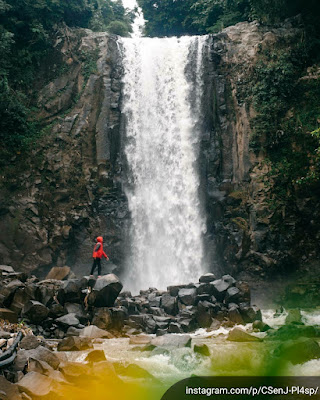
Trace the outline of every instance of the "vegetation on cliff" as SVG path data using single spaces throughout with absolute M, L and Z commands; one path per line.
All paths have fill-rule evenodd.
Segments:
M 34 90 L 33 86 L 39 72 L 39 68 L 42 62 L 53 54 L 55 35 L 63 26 L 89 28 L 95 31 L 107 31 L 124 36 L 130 31 L 130 16 L 126 12 L 120 1 L 102 0 L 78 0 L 64 1 L 42 0 L 18 2 L 11 0 L 0 0 L 0 139 L 3 144 L 2 151 L 7 155 L 20 150 L 38 133 L 40 128 L 32 121 L 32 111 L 30 95 Z
M 301 0 L 138 0 L 139 5 L 142 7 L 147 22 L 145 28 L 145 32 L 147 36 L 166 36 L 190 34 L 201 34 L 217 32 L 226 27 L 242 21 L 248 21 L 257 19 L 261 22 L 269 24 L 279 23 L 285 19 L 301 13 L 305 16 L 311 17 L 315 26 L 320 10 L 320 6 L 317 0 L 309 0 L 305 1 Z

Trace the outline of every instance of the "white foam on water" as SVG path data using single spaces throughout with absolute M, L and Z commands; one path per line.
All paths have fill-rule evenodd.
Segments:
M 264 310 L 261 310 L 263 322 L 273 328 L 277 328 L 285 324 L 285 321 L 288 314 L 287 311 L 284 310 L 281 314 L 276 316 L 276 310 L 274 309 L 268 309 Z
M 314 310 L 312 311 L 301 311 L 302 318 L 302 322 L 307 325 L 320 325 L 320 310 Z

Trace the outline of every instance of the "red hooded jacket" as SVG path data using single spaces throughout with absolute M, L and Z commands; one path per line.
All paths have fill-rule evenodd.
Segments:
M 107 254 L 103 251 L 103 238 L 99 236 L 96 240 L 97 240 L 97 242 L 94 248 L 93 253 L 93 258 L 102 258 L 103 255 L 107 260 L 108 258 Z

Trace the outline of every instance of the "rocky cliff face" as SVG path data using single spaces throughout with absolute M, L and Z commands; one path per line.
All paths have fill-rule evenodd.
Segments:
M 16 155 L 1 178 L 0 263 L 11 264 L 24 271 L 38 270 L 38 274 L 45 274 L 49 267 L 69 265 L 76 274 L 87 273 L 90 267 L 94 236 L 103 235 L 108 245 L 106 250 L 112 260 L 121 267 L 125 256 L 129 216 L 126 198 L 122 189 L 122 156 L 123 124 L 120 111 L 121 95 L 121 58 L 116 38 L 103 33 L 94 33 L 88 30 L 66 30 L 57 37 L 55 58 L 44 62 L 43 75 L 58 76 L 45 84 L 41 76 L 36 84 L 36 116 L 44 124 L 43 134 L 29 154 Z M 260 180 L 268 170 L 263 151 L 256 155 L 249 147 L 251 133 L 250 120 L 255 113 L 242 94 L 246 75 L 256 60 L 260 51 L 285 38 L 294 38 L 297 32 L 290 24 L 270 31 L 254 22 L 238 24 L 210 37 L 205 73 L 204 117 L 200 167 L 202 197 L 206 208 L 208 229 L 205 240 L 210 268 L 216 272 L 235 273 L 245 270 L 262 273 L 289 262 L 292 254 L 285 236 L 273 233 L 270 229 L 271 216 L 267 203 L 269 189 Z
M 55 74 L 60 76 L 45 85 L 41 79 L 37 83 L 36 116 L 43 124 L 44 130 L 36 145 L 29 154 L 18 155 L 12 160 L 12 168 L 7 170 L 2 178 L 1 199 L 0 246 L 1 250 L 0 263 L 11 264 L 23 270 L 44 269 L 43 274 L 50 265 L 71 265 L 76 273 L 88 271 L 91 260 L 92 245 L 96 234 L 102 234 L 108 242 L 107 251 L 115 262 L 121 264 L 123 235 L 123 226 L 127 211 L 126 201 L 122 193 L 120 178 L 121 162 L 120 145 L 121 141 L 120 116 L 120 87 L 121 67 L 117 45 L 115 38 L 85 30 L 63 31 L 56 40 L 56 58 L 43 65 L 43 74 Z
M 240 23 L 212 36 L 209 50 L 205 76 L 206 91 L 204 104 L 207 124 L 202 143 L 202 186 L 205 193 L 208 221 L 208 231 L 206 238 L 208 261 L 215 271 L 222 271 L 236 274 L 243 270 L 253 272 L 263 276 L 267 273 L 282 269 L 292 262 L 292 249 L 289 238 L 289 230 L 281 234 L 272 232 L 272 212 L 268 203 L 270 196 L 270 188 L 263 182 L 269 167 L 265 160 L 266 154 L 262 148 L 258 154 L 250 149 L 250 141 L 252 134 L 250 122 L 256 114 L 245 93 L 247 78 L 262 51 L 270 49 L 279 41 L 293 42 L 300 31 L 293 27 L 290 22 L 277 29 L 269 29 L 254 22 L 250 23 Z

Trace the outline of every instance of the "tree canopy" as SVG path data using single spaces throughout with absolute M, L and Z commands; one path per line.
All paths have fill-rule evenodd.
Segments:
M 263 23 L 272 24 L 280 22 L 289 17 L 291 17 L 300 13 L 312 20 L 315 26 L 320 14 L 320 5 L 318 0 L 137 0 L 143 10 L 146 21 L 145 34 L 148 36 L 166 36 L 192 34 L 201 34 L 217 32 L 226 27 L 242 21 L 248 21 L 256 19 Z

